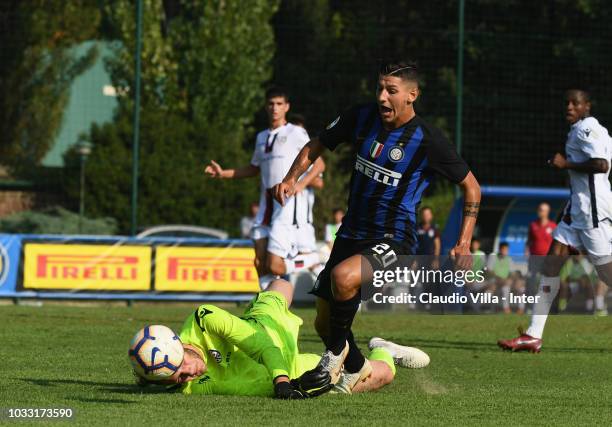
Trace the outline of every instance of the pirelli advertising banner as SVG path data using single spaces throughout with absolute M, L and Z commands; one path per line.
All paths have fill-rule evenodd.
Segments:
M 253 266 L 254 251 L 249 241 L 184 238 L 157 238 L 139 239 L 116 237 L 50 236 L 16 235 L 0 235 L 0 297 L 14 296 L 83 298 L 90 295 L 94 298 L 174 299 L 198 298 L 203 295 L 240 294 L 251 294 L 259 291 L 257 274 Z
M 65 244 L 25 243 L 24 250 L 23 289 L 56 289 L 146 291 L 150 290 L 151 274 L 152 248 L 147 246 L 138 246 Z
M 254 251 L 250 248 L 204 248 L 182 247 L 158 247 L 155 256 L 155 289 L 159 291 L 192 291 L 199 292 L 220 291 L 243 292 L 257 292 L 259 288 L 257 274 L 253 266 Z

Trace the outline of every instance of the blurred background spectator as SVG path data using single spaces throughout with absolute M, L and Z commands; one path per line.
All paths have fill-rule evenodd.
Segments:
M 439 268 L 439 259 L 441 248 L 440 232 L 437 226 L 433 223 L 434 217 L 432 209 L 429 207 L 423 207 L 420 211 L 420 222 L 417 229 L 417 245 L 418 243 L 416 254 L 420 255 L 419 260 L 419 264 L 427 268 L 435 269 Z
M 528 258 L 528 266 L 527 291 L 528 295 L 534 295 L 538 285 L 540 271 L 543 265 L 543 257 L 547 255 L 550 246 L 552 242 L 552 232 L 556 227 L 556 223 L 549 218 L 550 212 L 550 205 L 545 202 L 541 202 L 537 209 L 537 219 L 533 221 L 529 224 L 528 236 L 525 248 L 525 254 Z
M 254 223 L 257 214 L 259 210 L 259 206 L 257 202 L 252 202 L 249 207 L 249 215 L 242 217 L 240 222 L 241 238 L 250 238 L 250 233 Z
M 525 292 L 525 281 L 517 265 L 515 265 L 512 259 L 509 255 L 509 246 L 507 242 L 501 242 L 499 246 L 499 250 L 497 254 L 490 254 L 488 262 L 488 271 L 490 284 L 488 290 L 493 293 L 499 290 L 502 298 L 502 305 L 504 313 L 511 313 L 511 308 L 509 298 L 511 292 L 516 295 L 523 295 Z M 517 313 L 522 314 L 525 309 L 525 303 L 519 303 L 517 309 Z
M 344 210 L 340 208 L 335 208 L 333 211 L 333 223 L 326 224 L 325 231 L 325 241 L 330 249 L 331 250 L 334 241 L 336 237 L 337 232 L 342 223 L 342 219 L 344 216 Z

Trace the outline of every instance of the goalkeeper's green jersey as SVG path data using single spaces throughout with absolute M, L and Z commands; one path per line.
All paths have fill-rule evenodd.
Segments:
M 314 368 L 321 357 L 313 354 L 298 354 L 297 339 L 302 320 L 288 310 L 285 299 L 277 292 L 262 292 L 255 298 L 242 317 L 235 316 L 224 310 L 209 304 L 201 305 L 185 322 L 180 333 L 180 338 L 183 343 L 197 347 L 204 354 L 207 370 L 201 377 L 182 386 L 182 392 L 186 394 L 211 394 L 273 396 L 273 378 L 283 374 L 295 379 L 305 371 Z

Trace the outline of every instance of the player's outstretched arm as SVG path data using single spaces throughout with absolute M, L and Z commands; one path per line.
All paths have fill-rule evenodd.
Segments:
M 281 183 L 273 187 L 273 193 L 275 198 L 280 204 L 284 206 L 285 200 L 295 194 L 295 187 L 299 178 L 308 168 L 322 153 L 325 147 L 319 140 L 318 138 L 313 139 L 304 146 L 294 161 L 289 171 Z
M 200 341 L 204 332 L 217 336 L 237 347 L 258 363 L 264 364 L 272 378 L 289 375 L 287 364 L 281 351 L 267 334 L 256 328 L 249 322 L 233 315 L 224 310 L 209 304 L 205 304 L 200 306 L 194 315 L 189 317 L 182 329 L 180 337 L 185 342 L 191 343 Z
M 319 189 L 323 187 L 323 182 L 320 176 L 325 170 L 325 163 L 321 157 L 318 157 L 314 162 L 312 168 L 308 171 L 304 177 L 297 182 L 296 187 L 296 194 L 308 187 L 311 187 Z
M 213 160 L 211 160 L 209 165 L 206 166 L 204 170 L 205 174 L 213 178 L 222 179 L 229 179 L 246 178 L 255 176 L 259 174 L 260 168 L 256 166 L 251 164 L 244 166 L 240 168 L 230 169 L 224 169 L 217 163 Z
M 556 153 L 554 157 L 549 162 L 550 165 L 559 169 L 567 169 L 585 173 L 607 173 L 609 166 L 608 160 L 601 158 L 592 158 L 584 162 L 578 163 L 570 162 L 560 153 Z
M 458 184 L 461 188 L 464 196 L 463 217 L 459 237 L 455 246 L 451 251 L 451 256 L 456 257 L 456 264 L 459 269 L 471 269 L 470 245 L 480 206 L 481 193 L 479 184 L 473 174 L 470 171 L 465 178 Z

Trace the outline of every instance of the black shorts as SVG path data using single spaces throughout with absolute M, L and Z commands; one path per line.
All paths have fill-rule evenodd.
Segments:
M 374 270 L 393 270 L 397 267 L 410 266 L 411 263 L 410 256 L 415 254 L 409 245 L 405 245 L 400 242 L 386 238 L 361 240 L 337 237 L 334 242 L 330 257 L 323 270 L 319 275 L 310 293 L 325 300 L 332 301 L 331 279 L 330 274 L 334 267 L 346 259 L 357 254 L 364 256 L 368 261 Z

